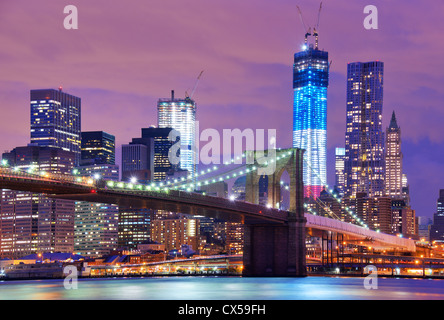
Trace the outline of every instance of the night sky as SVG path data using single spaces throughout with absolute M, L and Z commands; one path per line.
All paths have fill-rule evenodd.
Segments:
M 304 33 L 296 7 L 301 6 L 306 24 L 315 25 L 320 1 L 298 0 L 180 0 L 72 1 L 48 0 L 42 1 L 0 0 L 0 150 L 5 151 L 29 143 L 30 130 L 29 93 L 31 89 L 56 88 L 62 85 L 64 91 L 82 98 L 82 131 L 103 130 L 115 135 L 119 151 L 121 145 L 140 135 L 140 128 L 157 124 L 157 99 L 170 96 L 171 89 L 176 89 L 176 97 L 184 97 L 186 89 L 190 92 L 200 71 L 205 70 L 194 98 L 198 105 L 197 115 L 201 129 L 212 128 L 219 129 L 249 128 L 278 129 L 278 147 L 290 147 L 292 142 L 292 74 L 293 54 L 301 49 Z M 444 56 L 444 5 L 443 1 L 421 0 L 363 1 L 325 0 L 320 25 L 320 48 L 329 52 L 329 59 L 333 61 L 328 92 L 328 176 L 330 185 L 334 183 L 334 148 L 345 146 L 346 68 L 348 62 L 379 60 L 385 62 L 384 93 L 384 132 L 394 109 L 402 131 L 404 162 L 404 171 L 408 176 L 413 208 L 419 216 L 431 216 L 435 211 L 439 188 L 444 188 Z M 63 26 L 65 5 L 76 5 L 79 11 L 79 30 L 66 30 Z M 376 5 L 379 15 L 379 30 L 366 30 L 363 25 L 365 5 Z

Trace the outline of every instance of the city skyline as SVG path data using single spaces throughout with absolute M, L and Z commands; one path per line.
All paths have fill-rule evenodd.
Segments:
M 66 92 L 82 98 L 82 129 L 86 131 L 103 130 L 116 136 L 118 146 L 128 141 L 142 128 L 156 123 L 156 101 L 174 88 L 178 96 L 184 97 L 186 90 L 192 87 L 198 73 L 202 68 L 206 71 L 194 98 L 199 106 L 197 115 L 203 128 L 278 128 L 278 146 L 285 147 L 291 145 L 292 55 L 303 43 L 303 31 L 299 23 L 294 2 L 281 0 L 274 6 L 249 1 L 229 7 L 219 2 L 210 5 L 200 1 L 192 1 L 191 9 L 174 2 L 144 9 L 135 4 L 124 11 L 120 3 L 104 10 L 103 20 L 96 21 L 101 15 L 100 4 L 93 5 L 79 0 L 80 29 L 71 33 L 63 29 L 63 6 L 49 0 L 48 8 L 19 2 L 3 5 L 0 25 L 5 30 L 21 25 L 15 32 L 5 32 L 6 47 L 0 50 L 2 68 L 0 96 L 0 104 L 5 112 L 6 106 L 15 112 L 1 119 L 2 149 L 7 150 L 27 144 L 29 137 L 27 125 L 30 89 L 65 87 Z M 343 146 L 343 134 L 345 127 L 346 62 L 380 60 L 385 62 L 385 80 L 383 128 L 388 126 L 391 112 L 395 110 L 399 124 L 403 129 L 404 166 L 409 179 L 412 204 L 418 215 L 432 216 L 436 208 L 436 195 L 441 186 L 444 165 L 439 162 L 443 140 L 440 133 L 440 120 L 443 114 L 439 109 L 443 94 L 439 84 L 442 79 L 438 60 L 439 44 L 432 42 L 435 30 L 427 25 L 442 23 L 434 12 L 423 11 L 419 18 L 411 15 L 414 4 L 394 7 L 377 0 L 375 4 L 380 10 L 380 30 L 365 30 L 362 26 L 364 1 L 352 5 L 324 3 L 320 32 L 320 47 L 328 50 L 333 62 L 329 92 L 327 173 L 330 185 L 334 182 L 334 148 Z M 181 10 L 170 10 L 178 5 L 189 16 L 199 15 L 191 10 L 199 4 L 199 13 L 216 11 L 213 20 L 201 17 L 210 30 L 201 30 L 199 24 L 180 22 L 163 27 L 162 31 L 149 33 L 145 42 L 139 44 L 123 37 L 127 33 L 154 30 L 147 16 L 156 20 L 170 13 L 175 17 Z M 305 1 L 299 4 L 307 17 L 314 17 L 318 6 Z M 36 27 L 32 24 L 47 12 L 61 19 L 43 21 Z M 243 16 L 251 22 L 249 26 L 229 22 L 233 16 Z M 192 37 L 184 51 L 175 51 L 174 46 L 186 43 L 186 35 Z M 24 8 L 15 22 L 8 21 L 14 14 L 3 15 Z M 29 42 L 38 44 L 39 52 L 28 52 Z M 162 51 L 152 50 L 158 41 L 164 44 Z M 409 50 L 409 57 L 398 58 L 401 50 Z M 334 20 L 346 15 L 351 18 L 345 22 Z M 281 24 L 265 23 L 272 18 L 280 20 Z M 133 24 L 125 28 L 125 21 L 131 18 Z M 107 35 L 96 44 L 98 34 Z M 255 14 L 250 17 L 246 12 L 252 8 Z M 51 36 L 40 36 L 46 30 Z M 116 49 L 115 55 L 109 53 L 109 49 Z M 168 42 L 177 43 L 170 48 Z

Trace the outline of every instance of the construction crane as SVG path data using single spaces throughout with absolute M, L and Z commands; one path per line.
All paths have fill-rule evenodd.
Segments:
M 204 69 L 203 72 L 202 70 L 197 78 L 196 82 L 192 91 L 190 95 L 189 95 L 187 91 L 185 93 L 186 98 L 192 99 L 193 96 L 196 90 L 199 83 L 201 77 L 204 72 Z
M 304 42 L 306 46 L 308 39 L 309 38 L 307 37 L 311 35 L 311 27 L 307 28 L 303 19 L 303 18 L 302 12 L 299 6 L 297 6 L 298 11 L 299 13 L 300 19 L 304 29 L 305 33 L 305 40 Z
M 322 1 L 321 1 L 318 13 L 317 23 L 314 29 L 313 35 L 315 36 L 315 47 L 317 50 L 318 46 L 318 39 L 319 35 L 318 33 L 320 20 L 320 16 L 322 8 Z
M 321 0 L 320 6 L 318 12 L 317 22 L 314 28 L 313 29 L 313 36 L 315 36 L 315 47 L 317 50 L 318 46 L 318 41 L 319 33 L 318 33 L 320 21 L 320 16 L 322 8 L 322 4 L 323 2 Z M 299 6 L 297 6 L 301 22 L 303 26 L 305 33 L 305 40 L 304 42 L 306 46 L 308 41 L 308 36 L 312 36 L 311 27 L 307 27 L 304 21 L 303 17 L 302 12 Z

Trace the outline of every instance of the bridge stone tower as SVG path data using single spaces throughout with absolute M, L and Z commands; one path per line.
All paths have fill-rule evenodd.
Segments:
M 254 164 L 249 164 L 250 168 L 254 167 L 263 168 L 263 174 L 268 174 L 268 205 L 278 209 L 280 203 L 281 191 L 280 179 L 284 171 L 287 171 L 290 177 L 290 206 L 288 214 L 288 221 L 284 224 L 265 223 L 257 224 L 246 224 L 244 233 L 243 276 L 306 276 L 305 221 L 303 203 L 304 188 L 303 183 L 303 156 L 304 150 L 293 148 L 282 150 L 276 150 L 276 156 L 271 158 L 268 152 L 267 163 L 263 164 L 263 153 L 251 152 L 247 153 L 247 159 L 254 159 Z M 261 171 L 250 170 L 246 178 L 246 201 L 252 203 L 259 204 L 259 182 Z

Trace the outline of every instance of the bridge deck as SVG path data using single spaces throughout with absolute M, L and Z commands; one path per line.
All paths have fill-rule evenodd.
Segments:
M 0 168 L 0 188 L 27 192 L 44 193 L 51 197 L 81 201 L 115 204 L 135 208 L 148 208 L 208 216 L 246 224 L 285 224 L 292 213 L 241 201 L 236 201 L 193 193 L 171 190 L 167 192 L 161 191 L 130 190 L 104 187 L 97 188 L 90 179 L 81 179 L 74 177 L 58 176 L 51 174 L 50 178 L 46 176 L 13 171 L 6 168 Z M 324 217 L 305 214 L 306 227 L 336 232 L 360 239 L 371 239 L 378 244 L 412 252 L 416 250 L 415 241 L 377 232 L 348 223 Z

